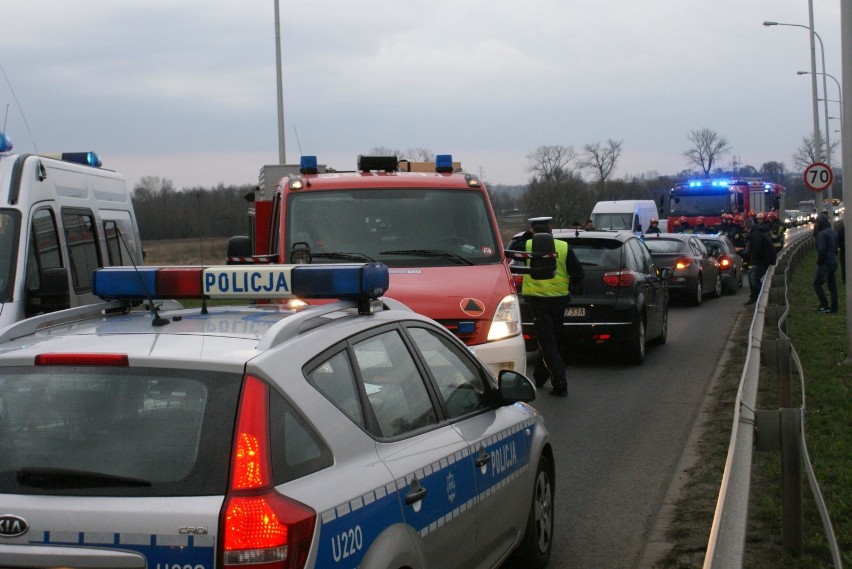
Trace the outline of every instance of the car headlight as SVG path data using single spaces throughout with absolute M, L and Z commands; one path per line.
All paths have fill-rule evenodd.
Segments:
M 515 336 L 521 333 L 521 320 L 518 296 L 513 294 L 504 297 L 500 302 L 491 323 L 487 337 L 487 341 L 495 341 Z

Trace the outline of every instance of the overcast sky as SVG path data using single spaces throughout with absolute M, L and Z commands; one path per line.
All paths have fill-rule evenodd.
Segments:
M 287 162 L 298 162 L 300 154 L 316 154 L 321 162 L 339 169 L 354 169 L 356 156 L 378 146 L 402 149 L 424 147 L 436 153 L 450 153 L 469 171 L 482 174 L 489 183 L 520 184 L 529 180 L 527 155 L 541 145 L 570 145 L 579 151 L 588 143 L 624 140 L 615 178 L 647 173 L 674 174 L 690 166 L 683 156 L 690 131 L 708 127 L 727 139 L 733 152 L 721 159 L 759 166 L 773 159 L 793 167 L 791 156 L 813 129 L 811 79 L 795 72 L 811 70 L 808 30 L 795 27 L 763 27 L 764 20 L 808 26 L 808 0 L 318 0 L 280 1 Z M 278 162 L 274 0 L 48 0 L 24 1 L 2 0 L 0 100 L 4 129 L 19 152 L 96 150 L 107 168 L 121 171 L 132 186 L 144 175 L 171 179 L 176 188 L 257 182 L 260 166 Z M 815 28 L 824 43 L 826 72 L 841 81 L 840 0 L 813 0 Z M 830 137 L 839 140 L 839 121 L 830 120 Z M 828 78 L 828 99 L 838 99 L 837 86 Z M 829 101 L 829 117 L 839 115 L 839 104 Z M 816 43 L 817 71 L 822 71 L 820 46 Z

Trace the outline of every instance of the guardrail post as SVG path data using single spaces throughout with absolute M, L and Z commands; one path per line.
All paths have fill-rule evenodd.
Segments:
M 804 546 L 803 531 L 803 522 L 802 489 L 803 484 L 801 418 L 801 410 L 797 408 L 782 408 L 780 413 L 781 425 L 781 453 L 783 524 L 783 545 L 786 552 L 796 557 L 801 557 Z

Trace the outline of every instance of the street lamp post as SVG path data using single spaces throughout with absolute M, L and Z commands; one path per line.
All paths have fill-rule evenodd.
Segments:
M 826 94 L 824 47 L 821 37 L 817 33 L 814 28 L 813 21 L 813 11 L 812 0 L 809 0 L 809 26 L 797 24 L 782 23 L 771 21 L 764 21 L 763 26 L 779 26 L 798 27 L 807 29 L 810 33 L 811 63 L 812 87 L 812 106 L 814 129 L 814 139 L 815 159 L 816 163 L 821 161 L 821 139 L 819 127 L 818 97 L 816 75 L 817 76 L 814 38 L 819 39 L 822 57 L 823 86 L 823 90 Z M 830 147 L 828 129 L 826 126 L 827 159 L 830 166 Z M 832 189 L 830 186 L 827 191 L 830 204 L 832 197 Z M 827 116 L 827 107 L 825 110 Z
M 278 122 L 279 148 L 279 164 L 283 165 L 286 164 L 285 131 L 284 126 L 283 91 L 282 64 L 281 59 L 280 23 L 279 10 L 279 1 L 275 0 L 274 5 L 275 27 L 276 54 L 277 92 Z

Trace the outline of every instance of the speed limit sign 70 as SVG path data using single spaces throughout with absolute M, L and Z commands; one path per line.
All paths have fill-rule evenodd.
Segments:
M 809 165 L 804 172 L 804 180 L 807 187 L 812 190 L 818 192 L 823 191 L 831 186 L 833 179 L 833 173 L 830 166 L 821 162 L 817 162 Z

